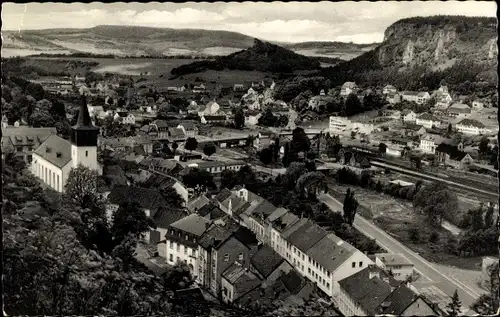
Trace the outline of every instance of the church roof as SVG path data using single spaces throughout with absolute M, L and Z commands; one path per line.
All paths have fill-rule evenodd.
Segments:
M 92 123 L 92 122 L 88 109 L 85 96 L 82 96 L 81 101 L 78 117 L 76 125 L 72 127 L 73 129 L 86 130 L 90 130 L 99 129 L 95 127 L 94 127 Z
M 45 140 L 37 149 L 33 152 L 38 155 L 52 164 L 60 168 L 64 167 L 67 164 L 72 160 L 71 153 L 71 143 L 68 141 L 56 135 L 52 135 Z

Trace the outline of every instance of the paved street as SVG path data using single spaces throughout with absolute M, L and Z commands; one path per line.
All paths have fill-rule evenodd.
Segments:
M 456 288 L 463 305 L 469 306 L 481 295 L 463 283 L 453 278 L 448 277 L 440 272 L 430 263 L 379 228 L 359 215 L 357 215 L 354 223 L 354 227 L 366 235 L 376 240 L 378 244 L 384 248 L 389 252 L 402 254 L 410 261 L 414 264 L 416 270 L 426 277 L 432 280 L 435 286 L 451 297 Z M 322 193 L 319 198 L 322 201 L 331 209 L 335 211 L 342 211 L 342 204 L 328 194 Z

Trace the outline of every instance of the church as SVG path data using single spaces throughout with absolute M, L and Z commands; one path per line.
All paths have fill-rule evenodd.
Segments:
M 97 147 L 99 128 L 92 124 L 85 97 L 83 96 L 76 125 L 71 128 L 71 134 L 70 141 L 64 139 L 57 135 L 52 135 L 45 140 L 33 153 L 33 158 L 31 168 L 32 173 L 40 179 L 51 188 L 58 192 L 64 192 L 65 185 L 70 172 L 72 168 L 76 168 L 80 164 L 94 170 L 100 171 L 100 166 L 97 159 Z

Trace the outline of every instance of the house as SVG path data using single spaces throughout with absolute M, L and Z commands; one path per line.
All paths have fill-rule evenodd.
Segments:
M 179 128 L 173 127 L 169 127 L 168 130 L 168 134 L 167 138 L 169 141 L 170 142 L 182 142 L 186 140 L 187 138 L 183 128 Z
M 33 128 L 25 126 L 13 125 L 15 126 L 7 126 L 6 124 L 2 126 L 2 138 L 1 145 L 3 158 L 6 153 L 13 153 L 18 157 L 22 158 L 25 163 L 32 163 L 34 149 L 36 149 L 51 136 L 57 134 L 57 129 L 52 127 L 42 128 Z
M 202 160 L 191 163 L 188 164 L 188 168 L 199 168 L 200 170 L 204 170 L 209 172 L 213 174 L 218 174 L 225 170 L 239 171 L 242 167 L 246 165 L 246 162 L 234 161 L 200 161 Z
M 460 103 L 456 103 L 454 104 L 448 108 L 447 112 L 450 117 L 461 119 L 469 117 L 471 113 L 471 109 L 468 105 Z
M 175 124 L 170 124 L 169 121 L 161 120 L 154 120 L 150 125 L 149 134 L 154 137 L 155 137 L 159 140 L 166 140 L 168 139 L 169 129 L 170 127 L 174 127 L 177 125 Z
M 196 211 L 197 214 L 209 220 L 211 220 L 217 223 L 219 222 L 217 221 L 221 221 L 224 223 L 228 222 L 226 221 L 231 221 L 228 217 L 226 213 L 219 208 L 215 203 L 211 202 L 210 203 L 203 206 Z
M 256 235 L 258 240 L 262 242 L 265 242 L 268 235 L 267 228 L 265 220 L 278 208 L 266 200 L 259 201 L 259 203 L 252 205 L 243 212 L 240 217 L 245 225 Z
M 221 279 L 225 271 L 230 267 L 236 263 L 248 269 L 250 264 L 250 259 L 257 251 L 257 241 L 252 233 L 246 228 L 235 225 L 230 225 L 226 224 L 222 225 L 213 224 L 209 228 L 200 238 L 198 247 L 199 259 L 199 271 L 202 278 L 198 278 L 199 283 L 208 288 L 214 296 L 219 297 L 221 290 Z
M 446 109 L 452 101 L 453 100 L 448 90 L 447 86 L 442 86 L 437 90 L 435 91 L 434 96 L 436 100 L 436 104 L 435 107 L 438 108 Z
M 392 272 L 392 276 L 397 280 L 402 281 L 406 280 L 406 277 L 413 276 L 414 271 L 414 264 L 407 259 L 401 254 L 387 253 L 379 253 L 375 255 L 375 264 L 384 270 L 388 272 Z
M 146 216 L 153 218 L 158 211 L 160 207 L 165 206 L 168 204 L 159 190 L 139 187 L 119 186 L 115 186 L 106 196 L 107 201 L 106 212 L 107 219 L 111 221 L 114 214 L 123 203 L 130 203 L 137 204 L 138 207 L 145 212 Z M 148 231 L 143 239 L 150 244 L 150 233 Z
M 273 284 L 281 275 L 286 274 L 293 270 L 293 267 L 279 254 L 269 245 L 261 245 L 257 252 L 251 257 L 250 262 L 250 271 L 256 275 L 262 282 L 262 287 L 266 287 Z
M 239 197 L 234 193 L 224 188 L 213 200 L 218 206 L 221 210 L 230 216 L 239 223 L 240 221 L 240 215 L 247 209 L 252 205 L 240 197 Z
M 157 211 L 152 218 L 157 228 L 150 230 L 150 244 L 155 245 L 159 256 L 166 260 L 167 256 L 166 251 L 167 250 L 166 239 L 165 237 L 171 224 L 178 221 L 183 218 L 190 214 L 183 209 L 161 206 Z
M 198 134 L 199 130 L 197 126 L 194 122 L 186 121 L 181 123 L 176 127 L 183 129 L 184 132 L 187 138 L 192 137 L 196 137 Z
M 261 105 L 259 101 L 256 101 L 249 103 L 246 105 L 250 111 L 254 111 L 261 110 Z
M 119 122 L 123 124 L 129 124 L 134 125 L 136 121 L 136 119 L 133 113 L 131 113 L 122 111 L 120 112 L 116 112 L 116 113 L 113 118 L 114 118 L 114 120 Z
M 440 125 L 441 124 L 441 120 L 431 114 L 425 113 L 423 114 L 422 114 L 416 118 L 416 124 L 419 125 L 420 125 L 428 129 L 432 129 L 432 128 Z
M 351 94 L 352 93 L 356 93 L 357 91 L 357 87 L 356 83 L 352 82 L 347 82 L 342 85 L 340 93 L 340 96 L 344 96 L 345 97 Z
M 86 97 L 82 97 L 79 114 L 76 125 L 71 128 L 71 133 L 70 142 L 54 134 L 50 135 L 32 154 L 31 172 L 51 188 L 58 192 L 63 192 L 70 172 L 72 168 L 76 168 L 80 164 L 98 172 L 101 175 L 102 171 L 97 159 L 97 144 L 99 129 L 92 125 L 85 98 Z
M 248 126 L 254 126 L 258 124 L 258 122 L 259 118 L 263 115 L 258 111 L 246 111 L 245 114 L 245 125 Z
M 462 170 L 465 169 L 473 163 L 472 157 L 467 153 L 463 151 L 463 147 L 462 143 L 457 146 L 449 145 L 451 144 L 442 143 L 437 146 L 435 151 L 436 153 L 436 160 L 438 164 L 440 164 Z
M 456 124 L 456 129 L 461 133 L 471 135 L 487 135 L 492 134 L 492 131 L 484 126 L 485 125 L 476 120 L 470 119 L 464 119 L 462 120 Z
M 203 111 L 197 113 L 201 117 L 205 115 L 214 115 L 219 114 L 220 109 L 220 105 L 214 100 L 209 102 L 208 102 Z
M 187 209 L 191 212 L 195 212 L 211 202 L 211 200 L 204 195 L 200 195 L 202 196 L 197 197 L 194 199 L 189 201 L 187 205 Z
M 205 92 L 206 88 L 204 84 L 199 84 L 201 85 L 195 86 L 193 87 L 192 92 L 195 93 L 201 93 Z
M 330 116 L 329 123 L 329 130 L 331 134 L 343 134 L 351 131 L 351 121 L 346 117 Z
M 172 311 L 173 315 L 178 316 L 204 316 L 209 308 L 209 303 L 205 297 L 201 289 L 197 286 L 186 289 L 175 290 L 173 296 L 171 297 L 172 307 Z M 186 305 L 187 302 L 190 305 Z
M 391 104 L 397 104 L 401 102 L 401 98 L 400 94 L 396 93 L 391 93 L 386 96 L 386 101 L 390 103 Z
M 188 265 L 190 272 L 195 279 L 198 279 L 198 274 L 199 270 L 198 263 L 198 242 L 201 237 L 208 229 L 212 223 L 211 221 L 196 214 L 191 214 L 169 225 L 168 231 L 165 235 L 165 243 L 166 249 L 165 254 L 167 263 L 171 265 L 182 262 Z
M 397 93 L 397 89 L 394 86 L 390 85 L 386 85 L 383 89 L 383 94 L 386 95 L 392 95 Z
M 320 108 L 318 107 L 325 106 L 325 108 L 328 103 L 328 102 L 332 100 L 332 98 L 323 94 L 324 95 L 314 96 L 309 100 L 308 105 L 311 109 L 316 110 Z
M 479 100 L 474 100 L 472 103 L 472 109 L 477 110 L 482 110 L 485 106 L 484 102 L 483 102 Z
M 245 90 L 245 88 L 243 84 L 234 84 L 233 89 L 236 92 L 240 92 Z
M 405 109 L 401 112 L 401 116 L 403 120 L 403 122 L 416 122 L 417 115 L 416 114 L 416 113 L 411 110 L 407 109 Z
M 385 272 L 374 265 L 372 265 L 340 281 L 340 296 L 337 298 L 339 310 L 346 316 L 351 316 L 355 315 L 362 316 L 388 315 L 401 316 L 418 316 L 437 315 L 436 311 L 432 308 L 430 303 L 422 298 L 415 290 L 397 281 L 391 277 Z
M 152 188 L 164 191 L 166 188 L 170 188 L 174 189 L 177 194 L 181 197 L 185 204 L 187 204 L 189 199 L 188 195 L 188 191 L 186 187 L 178 180 L 174 177 L 163 174 L 157 173 L 147 173 L 148 177 L 144 180 L 143 185 L 148 188 Z
M 89 111 L 89 115 L 93 118 L 104 112 L 103 106 L 88 106 Z
M 145 171 L 147 176 L 154 173 L 163 174 L 167 175 L 171 177 L 174 177 L 180 174 L 180 172 L 184 170 L 184 167 L 180 163 L 175 160 L 169 159 L 165 159 L 157 157 L 148 156 L 143 160 L 139 163 L 139 168 L 141 171 Z
M 408 123 L 403 127 L 405 136 L 412 137 L 419 136 L 423 135 L 426 131 L 424 127 L 420 125 L 409 123 Z
M 428 133 L 423 135 L 420 139 L 419 149 L 424 153 L 433 154 L 435 154 L 435 151 L 438 145 L 442 143 L 445 139 L 439 135 L 435 134 Z
M 382 111 L 382 116 L 398 120 L 401 119 L 401 111 L 397 110 L 391 110 L 387 109 Z
M 222 295 L 222 301 L 226 304 L 232 303 L 248 293 L 254 289 L 260 286 L 261 282 L 257 276 L 251 272 L 247 268 L 235 263 L 228 268 L 223 274 L 221 283 Z
M 252 204 L 255 204 L 260 202 L 264 200 L 265 199 L 261 197 L 245 188 L 238 185 L 233 188 L 232 192 L 238 196 L 239 197 Z
M 402 100 L 404 100 L 417 103 L 418 104 L 423 104 L 429 100 L 430 96 L 428 92 L 421 92 L 409 91 L 406 91 L 402 92 Z
M 204 124 L 223 124 L 227 122 L 227 118 L 226 115 L 205 115 L 201 116 L 201 123 Z

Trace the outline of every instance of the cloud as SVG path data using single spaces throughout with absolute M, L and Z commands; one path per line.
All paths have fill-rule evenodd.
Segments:
M 65 28 L 85 28 L 105 24 L 181 28 L 202 28 L 206 29 L 235 31 L 266 40 L 294 42 L 316 40 L 331 40 L 360 42 L 371 42 L 381 40 L 385 29 L 399 19 L 414 16 L 445 15 L 496 16 L 496 3 L 490 1 L 404 2 L 325 2 L 312 3 L 286 2 L 259 3 L 255 2 L 233 3 L 153 3 L 142 4 L 132 3 L 112 3 L 108 4 L 98 3 L 85 4 L 79 3 L 68 4 L 46 3 L 12 4 L 2 4 L 2 30 Z

